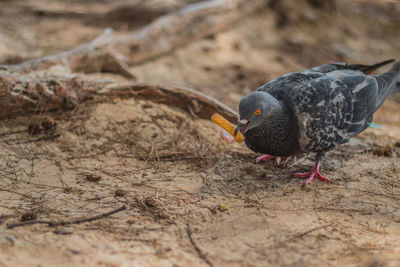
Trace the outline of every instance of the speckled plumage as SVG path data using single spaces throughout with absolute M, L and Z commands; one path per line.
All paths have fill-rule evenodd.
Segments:
M 240 120 L 249 121 L 248 128 L 244 130 L 245 142 L 250 149 L 256 152 L 278 156 L 289 156 L 304 152 L 316 152 L 318 161 L 323 159 L 327 151 L 334 149 L 339 145 L 348 142 L 351 138 L 366 129 L 372 121 L 374 112 L 379 108 L 396 85 L 399 80 L 400 63 L 396 63 L 390 71 L 376 76 L 370 76 L 368 73 L 385 64 L 392 62 L 392 60 L 376 64 L 372 66 L 358 65 L 347 65 L 343 63 L 333 63 L 320 66 L 308 70 L 286 74 L 269 82 L 242 99 L 239 106 Z M 279 103 L 262 114 L 262 118 L 252 115 L 253 110 L 257 108 L 262 110 L 269 106 L 271 101 Z

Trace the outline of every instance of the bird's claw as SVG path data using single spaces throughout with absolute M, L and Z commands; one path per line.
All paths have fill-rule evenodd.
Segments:
M 308 178 L 305 183 L 307 185 L 311 183 L 314 179 L 315 178 L 319 179 L 319 180 L 331 183 L 333 182 L 328 178 L 323 176 L 319 171 L 319 167 L 320 163 L 317 161 L 312 171 L 303 173 L 295 173 L 296 177 L 301 178 Z
M 255 160 L 255 163 L 258 163 L 264 160 L 272 158 L 275 158 L 276 164 L 279 165 L 280 165 L 281 159 L 281 157 L 277 157 L 270 155 L 263 155 L 259 157 L 258 156 Z
M 330 179 L 323 176 L 318 172 L 313 172 L 309 171 L 311 172 L 299 173 L 295 173 L 296 177 L 301 178 L 308 178 L 305 183 L 307 185 L 311 183 L 314 179 L 315 178 L 319 179 L 319 180 L 331 183 L 333 182 Z

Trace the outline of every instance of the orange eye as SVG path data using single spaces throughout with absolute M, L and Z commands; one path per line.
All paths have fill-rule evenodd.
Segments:
M 259 109 L 257 110 L 253 113 L 257 116 L 261 114 L 261 110 Z

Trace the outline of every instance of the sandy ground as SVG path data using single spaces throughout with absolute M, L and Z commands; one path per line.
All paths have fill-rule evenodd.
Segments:
M 400 116 L 398 97 L 391 97 L 376 115 L 374 122 L 381 125 L 383 129 L 370 129 L 329 155 L 321 171 L 335 181 L 332 185 L 317 181 L 305 188 L 302 180 L 293 178 L 296 171 L 307 171 L 313 165 L 313 155 L 300 155 L 295 162 L 289 158 L 277 167 L 273 161 L 254 164 L 256 155 L 242 145 L 221 140 L 218 128 L 209 121 L 195 118 L 176 108 L 133 99 L 116 99 L 109 103 L 87 103 L 72 111 L 45 115 L 39 114 L 0 121 L 0 266 L 207 266 L 190 241 L 187 230 L 190 225 L 194 242 L 214 266 L 400 266 L 400 191 L 398 147 L 400 140 Z M 198 41 L 165 56 L 131 68 L 140 81 L 166 84 L 192 88 L 209 94 L 235 108 L 241 97 L 271 79 L 285 73 L 332 61 L 341 61 L 371 63 L 389 58 L 400 58 L 399 5 L 386 0 L 373 5 L 370 1 L 296 1 L 271 1 L 269 6 L 227 31 Z M 121 6 L 126 8 L 127 1 L 73 1 L 69 2 L 37 0 L 28 2 L 2 0 L 0 10 L 0 64 L 14 63 L 75 47 L 96 37 L 109 24 L 121 32 L 134 29 L 151 21 L 151 16 L 127 23 L 122 16 L 104 16 L 108 19 L 95 20 Z M 125 205 L 126 210 L 92 222 L 55 227 L 39 224 L 7 229 L 8 224 L 31 219 L 58 221 L 87 217 L 112 210 Z M 146 3 L 154 10 L 153 17 L 175 10 L 189 1 L 152 1 Z M 27 130 L 29 123 L 46 121 L 47 115 L 55 120 L 55 126 L 38 135 L 30 135 Z M 118 83 L 129 82 L 123 77 L 102 73 L 90 77 L 113 79 Z M 97 181 L 90 180 L 87 176 L 99 176 Z

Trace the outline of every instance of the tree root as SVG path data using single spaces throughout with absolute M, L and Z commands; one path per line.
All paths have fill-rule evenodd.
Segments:
M 202 93 L 186 88 L 179 88 L 161 85 L 140 83 L 141 84 L 136 84 L 112 87 L 97 93 L 100 95 L 113 96 L 124 98 L 135 97 L 133 98 L 144 99 L 159 103 L 165 104 L 171 106 L 177 107 L 189 113 L 195 117 L 206 119 L 210 119 L 214 113 L 219 113 L 228 120 L 233 123 L 236 123 L 238 118 L 238 113 L 216 99 Z
M 143 83 L 109 87 L 110 81 L 92 81 L 79 76 L 58 78 L 42 79 L 36 80 L 20 79 L 11 75 L 0 77 L 0 105 L 3 109 L 0 113 L 0 119 L 35 113 L 44 113 L 49 111 L 64 110 L 69 110 L 96 97 L 101 101 L 108 101 L 112 97 L 145 99 L 151 101 L 164 104 L 182 109 L 196 117 L 208 119 L 215 113 L 219 113 L 231 122 L 236 123 L 238 115 L 235 111 L 217 100 L 209 96 L 193 90 L 159 85 Z

